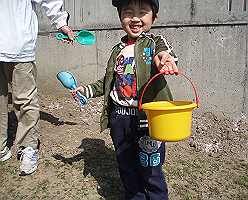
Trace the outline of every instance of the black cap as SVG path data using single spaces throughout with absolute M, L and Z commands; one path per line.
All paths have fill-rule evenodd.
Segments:
M 123 0 L 112 0 L 112 5 L 115 7 L 120 8 L 122 6 Z M 159 1 L 157 0 L 150 0 L 157 8 L 158 11 L 159 9 Z

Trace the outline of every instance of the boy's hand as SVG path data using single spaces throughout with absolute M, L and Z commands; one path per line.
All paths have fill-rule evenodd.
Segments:
M 74 44 L 74 40 L 72 34 L 73 36 L 73 31 L 69 28 L 71 27 L 69 27 L 65 25 L 65 26 L 62 27 L 58 29 L 58 32 L 62 33 L 68 36 L 68 39 L 61 39 L 61 41 L 68 44 L 72 43 L 72 45 Z
M 74 90 L 70 90 L 70 92 L 75 100 L 78 101 L 79 101 L 79 99 L 76 93 L 77 93 L 78 90 L 81 94 L 84 94 L 84 89 L 81 85 L 80 87 L 78 87 Z
M 169 71 L 171 72 L 167 72 L 164 74 L 168 75 L 168 74 L 172 75 L 177 72 L 178 72 L 178 69 L 176 64 L 173 58 L 168 52 L 164 51 L 163 51 L 159 53 L 154 57 L 154 61 L 157 67 L 160 72 Z

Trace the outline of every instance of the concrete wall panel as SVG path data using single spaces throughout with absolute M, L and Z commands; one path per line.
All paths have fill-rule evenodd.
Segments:
M 195 85 L 200 99 L 200 108 L 194 111 L 201 114 L 205 112 L 210 111 L 220 117 L 228 117 L 234 119 L 240 118 L 242 112 L 248 117 L 248 108 L 247 104 L 248 100 L 248 70 L 247 66 L 248 50 L 248 39 L 247 0 L 211 0 L 207 1 L 199 0 L 169 0 L 167 1 L 160 1 L 160 7 L 159 18 L 156 24 L 152 27 L 152 32 L 164 35 L 174 48 L 174 50 L 179 57 L 179 69 L 191 79 Z M 96 35 L 96 42 L 90 46 L 85 46 L 79 45 L 76 40 L 74 46 L 64 44 L 55 38 L 56 29 L 50 25 L 43 10 L 37 8 L 39 19 L 39 36 L 37 42 L 36 60 L 38 67 L 38 80 L 37 82 L 39 89 L 49 93 L 54 92 L 58 95 L 65 95 L 69 96 L 68 90 L 61 85 L 56 78 L 56 74 L 64 69 L 74 73 L 79 85 L 89 84 L 104 75 L 107 62 L 113 45 L 119 42 L 121 37 L 126 34 L 122 31 L 116 10 L 111 4 L 111 0 L 102 1 L 98 0 L 87 1 L 85 0 L 64 0 L 65 4 L 64 7 L 71 15 L 69 26 L 77 33 L 80 29 L 90 29 Z M 185 78 L 179 75 L 178 77 L 167 77 L 169 83 L 173 94 L 176 100 L 184 100 L 195 101 L 195 96 L 191 85 Z
M 240 27 L 236 26 L 231 28 L 229 27 L 224 26 L 220 27 L 192 27 L 176 28 L 153 30 L 167 37 L 179 57 L 179 61 L 178 66 L 180 71 L 188 76 L 192 80 L 196 87 L 200 101 L 201 108 L 196 111 L 202 113 L 209 111 L 213 112 L 222 117 L 240 116 L 243 105 L 243 98 L 238 98 L 243 96 L 244 88 L 244 76 L 246 68 L 246 47 L 244 44 L 247 36 L 247 27 L 243 26 Z M 188 80 L 183 77 L 167 77 L 173 94 L 176 100 L 186 100 L 195 101 L 195 95 L 192 87 Z
M 39 76 L 37 82 L 40 86 L 39 88 L 50 93 L 53 92 L 60 92 L 62 91 L 67 92 L 57 80 L 56 78 L 56 74 L 61 71 L 69 71 L 75 74 L 78 84 L 87 84 L 93 80 L 98 78 L 97 73 L 97 63 L 96 59 L 97 57 L 96 44 L 89 46 L 83 46 L 75 41 L 75 45 L 68 45 L 63 43 L 55 38 L 55 34 L 51 34 L 49 35 L 39 35 L 37 42 L 36 57 L 36 61 L 38 66 L 38 70 Z M 56 87 L 56 91 L 51 91 L 51 85 Z
M 160 1 L 159 19 L 155 26 L 178 26 L 185 25 L 222 24 L 232 24 L 247 23 L 248 17 L 248 5 L 247 0 L 210 0 L 206 1 L 200 0 L 168 0 L 166 1 Z M 112 5 L 110 0 L 93 0 L 89 1 L 85 0 L 64 0 L 64 9 L 70 13 L 69 26 L 75 30 L 88 29 L 104 29 L 121 28 L 120 23 L 116 9 Z M 40 22 L 39 27 L 40 33 L 52 29 L 49 21 L 46 17 L 44 12 L 37 8 Z M 53 26 L 52 28 L 53 32 L 55 29 Z

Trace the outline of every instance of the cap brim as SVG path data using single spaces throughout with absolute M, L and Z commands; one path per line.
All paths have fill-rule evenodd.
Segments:
M 112 5 L 115 7 L 120 7 L 122 3 L 121 2 L 120 0 L 112 0 Z

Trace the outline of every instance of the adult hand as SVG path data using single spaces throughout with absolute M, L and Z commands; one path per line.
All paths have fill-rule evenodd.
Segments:
M 62 42 L 69 44 L 71 43 L 72 45 L 74 44 L 74 40 L 72 34 L 73 36 L 73 32 L 70 28 L 70 27 L 65 25 L 65 26 L 62 27 L 58 29 L 58 32 L 62 33 L 68 36 L 68 39 L 64 38 L 66 39 L 61 39 Z
M 173 58 L 168 52 L 164 51 L 163 51 L 159 53 L 154 57 L 154 61 L 159 71 L 162 72 L 166 71 L 165 73 L 166 75 L 171 74 L 169 75 L 177 74 L 178 70 L 177 66 Z

